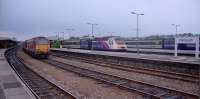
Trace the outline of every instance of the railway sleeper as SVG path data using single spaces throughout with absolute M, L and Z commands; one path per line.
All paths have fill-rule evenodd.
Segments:
M 46 62 L 52 65 L 57 66 L 62 68 L 79 74 L 88 76 L 95 79 L 109 83 L 116 85 L 115 81 L 118 81 L 116 80 L 120 78 L 111 75 L 105 74 L 99 72 L 93 71 L 83 68 L 78 67 L 63 63 L 55 61 L 49 60 L 47 61 L 46 59 Z M 129 82 L 131 83 L 121 84 L 123 85 L 119 85 L 117 86 L 133 90 L 144 94 L 149 95 L 153 97 L 157 97 L 158 99 L 158 97 L 162 98 L 164 96 L 165 96 L 165 99 L 167 95 L 168 97 L 167 98 L 173 97 L 178 95 L 178 92 L 177 94 L 173 94 L 177 92 L 170 91 L 167 89 L 164 90 L 164 89 L 156 87 L 146 85 L 142 84 L 138 84 L 138 82 L 132 81 Z M 163 91 L 170 95 L 168 95 L 165 94 L 161 96 L 160 97 L 160 93 L 158 93 L 161 91 Z M 150 92 L 154 92 L 152 90 L 153 90 L 156 91 L 157 93 L 153 94 Z M 150 90 L 149 90 L 146 88 L 146 90 L 143 88 L 148 87 Z M 131 84 L 135 86 L 130 86 Z M 158 92 L 155 90 L 158 90 Z M 159 89 L 155 89 L 156 88 L 157 88 Z M 136 86 L 138 87 L 135 87 Z

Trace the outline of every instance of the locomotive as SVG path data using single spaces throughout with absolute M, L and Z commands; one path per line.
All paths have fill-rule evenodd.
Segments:
M 37 58 L 47 58 L 49 54 L 50 43 L 48 39 L 45 37 L 37 37 L 27 40 L 25 40 L 23 44 L 23 50 L 30 55 Z
M 91 39 L 81 39 L 80 42 L 80 48 L 83 49 L 89 49 L 100 50 L 104 50 L 119 51 L 124 51 L 128 48 L 127 47 L 123 39 L 119 37 L 115 36 L 109 36 L 107 37 L 102 37 Z

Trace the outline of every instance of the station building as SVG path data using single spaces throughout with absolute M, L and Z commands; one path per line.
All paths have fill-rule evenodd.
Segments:
M 4 37 L 0 37 L 0 49 L 8 48 L 16 45 L 17 43 L 17 41 L 10 38 Z

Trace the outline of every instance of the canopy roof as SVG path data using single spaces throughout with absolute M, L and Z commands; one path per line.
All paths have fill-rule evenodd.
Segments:
M 16 41 L 16 40 L 11 38 L 5 37 L 0 37 L 0 40 L 7 40 Z

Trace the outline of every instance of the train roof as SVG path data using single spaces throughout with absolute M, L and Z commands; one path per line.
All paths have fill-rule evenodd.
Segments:
M 47 37 L 40 36 L 32 38 L 33 39 L 41 38 L 45 38 Z
M 63 42 L 79 42 L 81 40 L 75 39 L 71 40 L 63 40 Z
M 123 38 L 119 36 L 107 36 L 105 37 L 98 37 L 94 39 L 97 40 L 107 40 L 111 38 Z
M 98 38 L 123 38 L 119 36 L 106 36 L 104 37 L 95 37 Z
M 54 41 L 52 40 L 57 40 L 62 39 L 57 36 L 50 36 L 46 38 L 49 38 L 47 39 Z
M 37 36 L 39 37 L 34 37 L 30 39 L 25 40 L 25 41 L 34 40 L 39 38 L 43 38 L 48 39 L 48 38 L 41 36 Z
M 31 39 L 42 38 L 47 38 L 42 36 L 36 36 L 38 37 L 29 38 Z M 28 38 L 27 40 L 29 40 Z
M 91 39 L 98 40 L 106 40 L 110 38 L 123 38 L 119 36 L 106 36 L 104 37 L 93 37 L 95 38 L 89 37 L 85 38 L 81 38 L 81 40 L 87 40 Z

